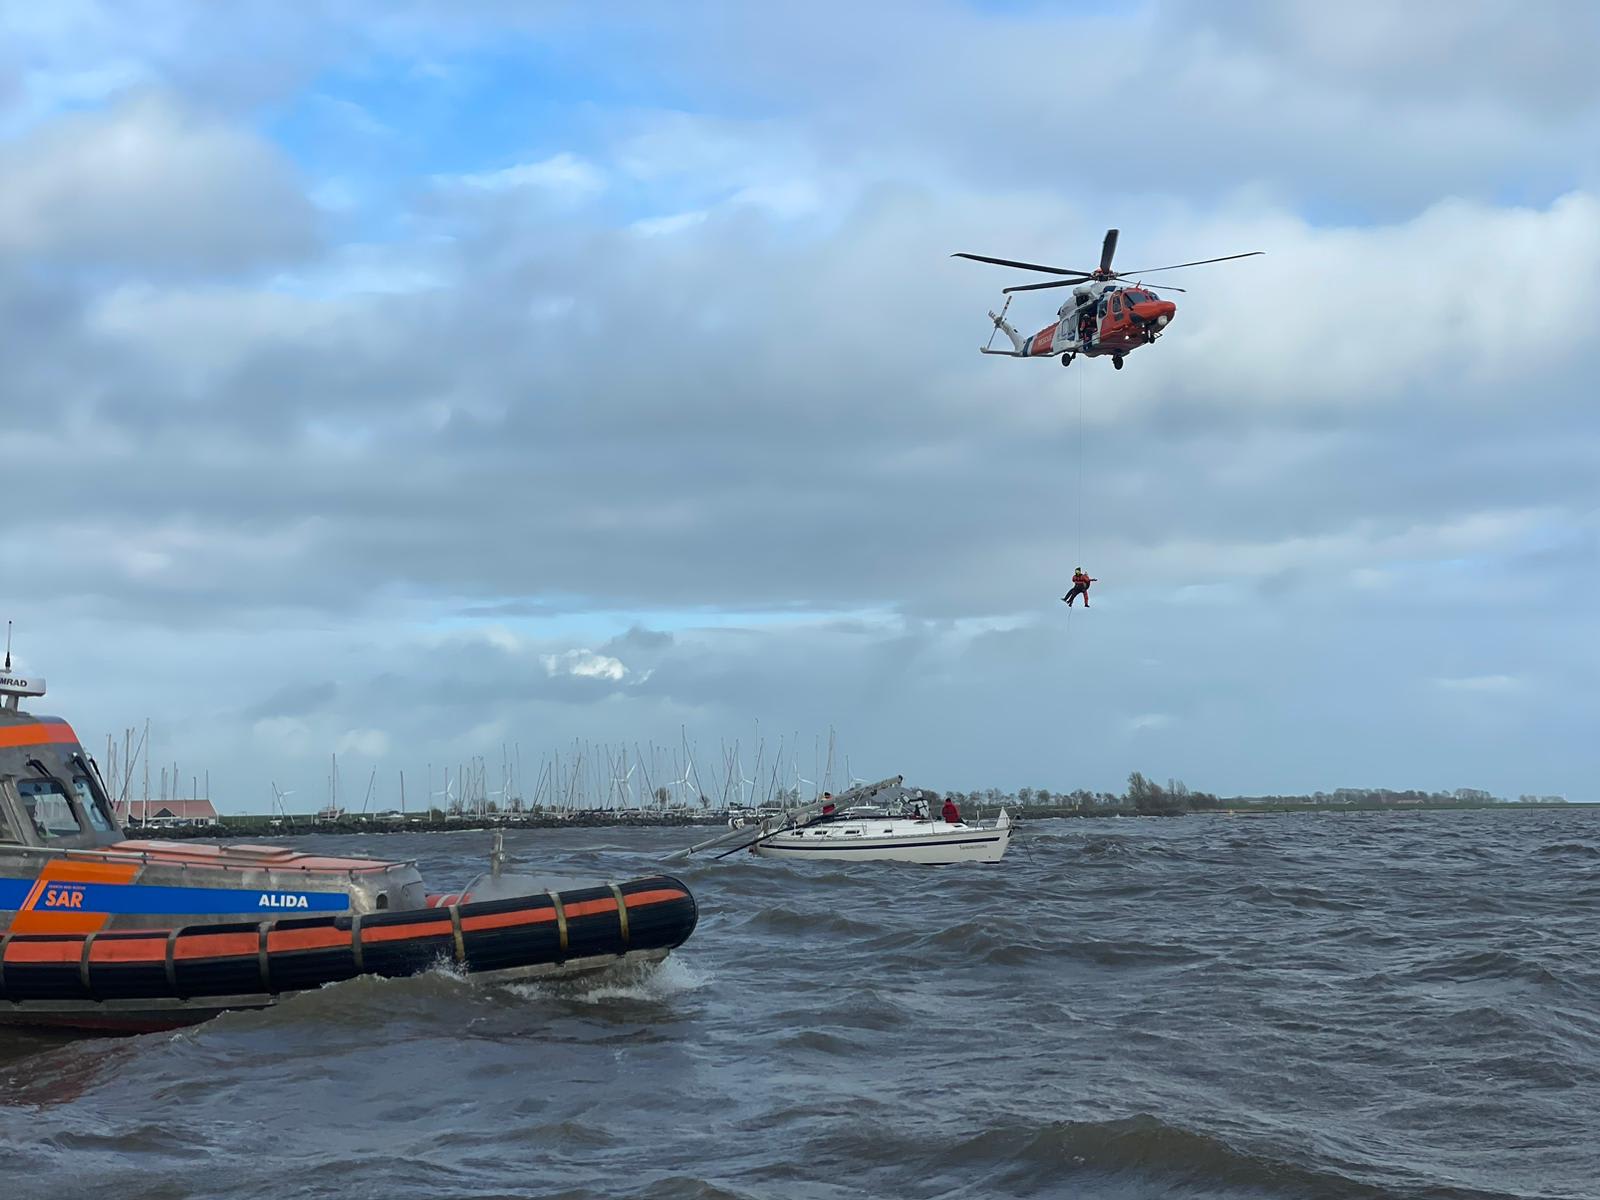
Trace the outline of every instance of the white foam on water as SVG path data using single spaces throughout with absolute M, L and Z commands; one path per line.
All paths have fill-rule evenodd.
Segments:
M 466 983 L 473 982 L 471 973 L 451 958 L 441 953 L 430 967 L 427 973 L 457 982 Z
M 596 1003 L 619 1000 L 656 1002 L 697 990 L 710 982 L 702 972 L 676 958 L 669 958 L 662 963 L 620 966 L 597 975 L 575 980 L 524 983 L 512 985 L 510 990 L 529 998 L 546 998 L 557 996 L 569 1001 Z

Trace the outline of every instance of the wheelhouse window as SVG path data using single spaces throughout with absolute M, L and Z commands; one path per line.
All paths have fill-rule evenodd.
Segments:
M 40 837 L 47 840 L 78 835 L 81 831 L 80 824 L 67 795 L 58 783 L 49 779 L 18 779 L 17 788 L 24 808 Z
M 2 797 L 0 797 L 0 844 L 9 843 L 19 843 L 21 840 L 17 835 Z
M 82 810 L 90 826 L 95 832 L 106 833 L 112 832 L 114 827 L 110 819 L 97 799 L 87 776 L 74 776 L 72 781 Z

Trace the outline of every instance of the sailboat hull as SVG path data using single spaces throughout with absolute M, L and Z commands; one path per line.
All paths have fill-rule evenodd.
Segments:
M 1011 826 L 984 827 L 907 821 L 897 819 L 794 829 L 772 836 L 752 848 L 761 857 L 833 861 L 887 861 L 936 865 L 963 863 L 991 863 L 1000 861 L 1008 848 Z

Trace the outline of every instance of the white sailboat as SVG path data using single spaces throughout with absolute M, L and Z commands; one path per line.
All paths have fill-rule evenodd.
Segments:
M 917 789 L 904 789 L 902 776 L 853 789 L 829 803 L 820 802 L 761 822 L 753 830 L 741 827 L 678 853 L 679 858 L 737 841 L 741 842 L 715 856 L 720 858 L 744 849 L 762 857 L 846 861 L 895 861 L 939 865 L 967 862 L 999 862 L 1008 848 L 1013 824 L 1003 808 L 992 825 L 927 818 L 934 797 Z
M 1009 816 L 1002 808 L 993 826 L 917 818 L 887 813 L 872 814 L 853 812 L 776 833 L 751 847 L 758 856 L 772 858 L 875 861 L 893 861 L 940 865 L 964 862 L 999 862 L 1008 847 L 1011 830 Z

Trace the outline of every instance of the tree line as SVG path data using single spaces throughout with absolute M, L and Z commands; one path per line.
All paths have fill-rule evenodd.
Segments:
M 1009 805 L 1024 811 L 1044 810 L 1053 813 L 1167 815 L 1241 808 L 1292 808 L 1465 807 L 1513 803 L 1482 789 L 1460 788 L 1448 791 L 1401 790 L 1382 788 L 1342 788 L 1327 792 L 1224 797 L 1188 787 L 1182 779 L 1169 779 L 1164 786 L 1136 771 L 1129 774 L 1126 791 L 1117 793 L 1079 789 L 1064 792 L 1026 787 L 1007 793 L 995 788 L 967 792 L 953 791 L 946 793 L 964 808 L 990 810 Z M 1567 804 L 1564 796 L 1521 794 L 1515 804 Z

